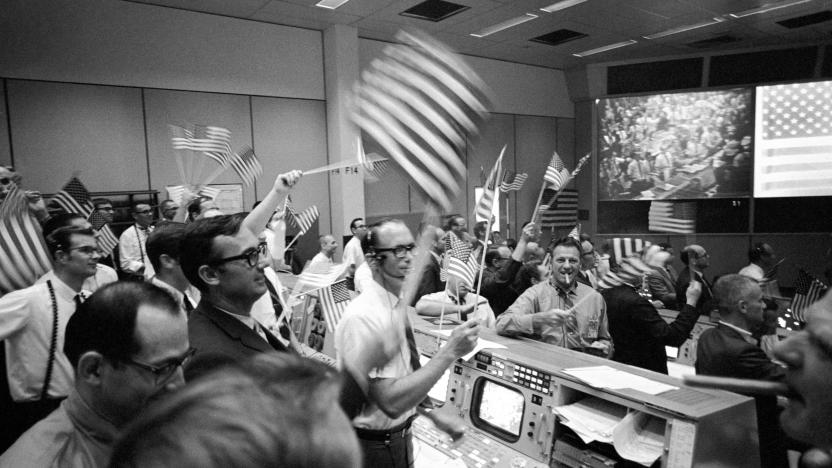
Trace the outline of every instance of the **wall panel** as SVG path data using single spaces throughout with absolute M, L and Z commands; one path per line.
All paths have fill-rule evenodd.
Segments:
M 557 122 L 555 118 L 516 116 L 516 171 L 528 173 L 529 177 L 524 186 L 519 192 L 515 192 L 516 206 L 514 210 L 516 220 L 515 224 L 518 228 L 525 222 L 530 220 L 540 189 L 544 172 L 562 136 L 558 132 Z M 512 235 L 517 236 L 517 230 L 513 228 Z
M 144 90 L 145 100 L 146 120 L 151 188 L 160 191 L 160 200 L 166 197 L 165 186 L 182 184 L 173 150 L 171 146 L 171 135 L 169 125 L 187 125 L 198 124 L 225 127 L 231 131 L 231 148 L 235 151 L 244 145 L 251 145 L 251 122 L 248 96 L 193 92 L 156 90 Z M 195 184 L 203 182 L 218 166 L 214 161 L 199 155 L 191 171 L 185 170 L 193 177 L 189 182 Z M 241 183 L 241 179 L 229 166 L 213 183 L 221 184 L 232 183 Z M 244 187 L 243 192 L 243 206 L 249 210 L 254 200 L 254 187 Z M 190 158 L 189 154 L 184 156 L 186 163 Z
M 324 101 L 253 97 L 251 102 L 254 134 L 254 148 L 264 168 L 264 173 L 257 184 L 257 199 L 262 199 L 272 187 L 274 179 L 278 174 L 293 169 L 307 170 L 327 165 L 326 112 Z M 292 191 L 293 204 L 299 210 L 304 209 L 313 204 L 319 208 L 320 218 L 316 227 L 323 233 L 335 232 L 336 239 L 340 238 L 340 228 L 331 226 L 329 202 L 328 174 L 316 174 L 304 178 Z M 314 228 L 298 241 L 299 246 L 298 250 L 307 260 L 318 251 L 317 232 L 313 232 Z M 293 229 L 289 228 L 288 232 L 293 233 Z
M 11 136 L 15 154 L 15 166 L 23 175 L 27 187 L 40 190 L 45 193 L 53 193 L 60 189 L 72 174 L 76 174 L 90 191 L 143 190 L 148 189 L 148 179 L 141 97 L 141 89 L 8 80 L 9 111 L 12 129 Z
M 12 165 L 12 160 L 11 149 L 9 140 L 8 127 L 8 116 L 6 110 L 5 90 L 6 84 L 6 80 L 0 80 L 0 165 Z

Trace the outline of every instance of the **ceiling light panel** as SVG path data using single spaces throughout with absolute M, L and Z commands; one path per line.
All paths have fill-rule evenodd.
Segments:
M 548 13 L 552 13 L 561 10 L 583 3 L 588 0 L 561 0 L 543 8 L 539 9 Z
M 722 17 L 715 17 L 713 19 L 694 24 L 682 26 L 670 29 L 657 33 L 645 36 L 642 36 L 646 39 L 652 40 L 693 30 L 713 25 L 726 21 L 726 19 Z
M 322 0 L 314 5 L 321 8 L 330 9 L 336 9 L 349 1 L 350 0 Z
M 627 46 L 637 43 L 637 40 L 628 40 L 592 49 L 585 51 L 572 54 L 573 56 L 580 57 L 585 57 L 596 54 L 605 52 Z
M 526 14 L 507 20 L 483 29 L 475 33 L 471 33 L 470 35 L 478 38 L 485 37 L 510 28 L 538 18 L 538 15 L 527 13 Z
M 741 12 L 728 14 L 728 16 L 737 19 L 759 14 L 762 14 L 781 9 L 810 2 L 813 0 L 798 0 L 796 1 L 788 1 L 765 4 L 759 7 L 747 10 Z

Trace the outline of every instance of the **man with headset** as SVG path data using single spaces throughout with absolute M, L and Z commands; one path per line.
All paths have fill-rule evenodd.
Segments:
M 363 356 L 378 354 L 372 350 L 389 348 L 392 342 L 396 350 L 383 365 L 371 368 L 366 374 L 352 376 L 367 386 L 368 401 L 359 415 L 352 420 L 364 454 L 364 467 L 407 467 L 413 464 L 412 436 L 410 432 L 410 424 L 416 415 L 416 407 L 424 401 L 428 392 L 453 362 L 474 348 L 480 328 L 474 320 L 456 328 L 445 344 L 427 364 L 420 366 L 412 329 L 407 313 L 406 298 L 402 298 L 402 290 L 407 276 L 411 271 L 415 244 L 412 234 L 402 221 L 386 220 L 373 225 L 362 242 L 373 280 L 347 307 L 336 330 L 335 347 L 340 365 L 351 373 L 354 369 L 367 368 L 358 361 Z

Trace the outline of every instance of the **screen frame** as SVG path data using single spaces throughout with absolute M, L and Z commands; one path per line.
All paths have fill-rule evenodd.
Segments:
M 473 386 L 470 410 L 471 421 L 476 428 L 484 431 L 507 442 L 513 443 L 519 441 L 522 434 L 526 405 L 526 396 L 521 389 L 487 377 L 478 377 Z M 485 386 L 488 383 L 496 385 L 518 393 L 523 398 L 523 406 L 521 412 L 521 419 L 519 429 L 517 435 L 497 427 L 481 418 L 480 413 L 480 408 Z

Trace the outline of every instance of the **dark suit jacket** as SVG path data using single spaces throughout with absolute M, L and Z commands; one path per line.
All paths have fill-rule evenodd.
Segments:
M 197 349 L 197 353 L 185 368 L 185 376 L 187 381 L 203 373 L 221 365 L 240 361 L 264 352 L 287 351 L 286 347 L 275 337 L 266 330 L 268 341 L 264 340 L 259 334 L 232 316 L 218 309 L 203 299 L 192 312 L 188 324 L 189 338 L 191 346 Z
M 759 347 L 745 340 L 741 333 L 720 323 L 717 327 L 706 331 L 699 337 L 697 349 L 696 372 L 699 374 L 762 380 L 781 380 L 784 374 L 783 369 L 769 359 Z M 786 458 L 785 437 L 778 423 L 778 411 L 776 397 L 770 396 L 755 396 L 756 403 L 761 459 L 763 467 L 783 467 L 788 466 Z
M 667 309 L 679 310 L 677 306 L 676 285 L 668 271 L 661 267 L 655 267 L 651 266 L 651 271 L 647 273 L 647 283 L 653 298 L 662 302 Z
M 441 265 L 435 256 L 431 254 L 431 257 L 420 279 L 420 282 L 416 293 L 413 299 L 411 306 L 415 306 L 416 302 L 424 295 L 442 291 L 445 289 L 445 282 L 441 281 L 440 276 Z
M 482 273 L 482 282 L 480 294 L 487 299 L 495 315 L 498 316 L 506 310 L 513 302 L 517 297 L 511 290 L 512 285 L 522 264 L 514 259 L 510 259 L 495 271 L 486 268 Z
M 607 305 L 607 313 L 609 324 L 609 331 L 613 341 L 613 353 L 612 360 L 666 374 L 668 373 L 665 346 L 678 347 L 686 341 L 698 317 L 697 310 L 686 304 L 674 322 L 667 324 L 652 304 L 638 294 L 634 287 L 623 285 L 602 291 L 602 295 Z
M 702 274 L 697 272 L 697 281 L 702 282 L 702 291 L 697 304 L 696 308 L 700 315 L 710 316 L 710 313 L 713 308 L 712 286 Z M 691 272 L 688 266 L 682 270 L 678 277 L 676 289 L 676 296 L 677 304 L 684 304 L 686 301 L 686 291 L 690 283 Z

